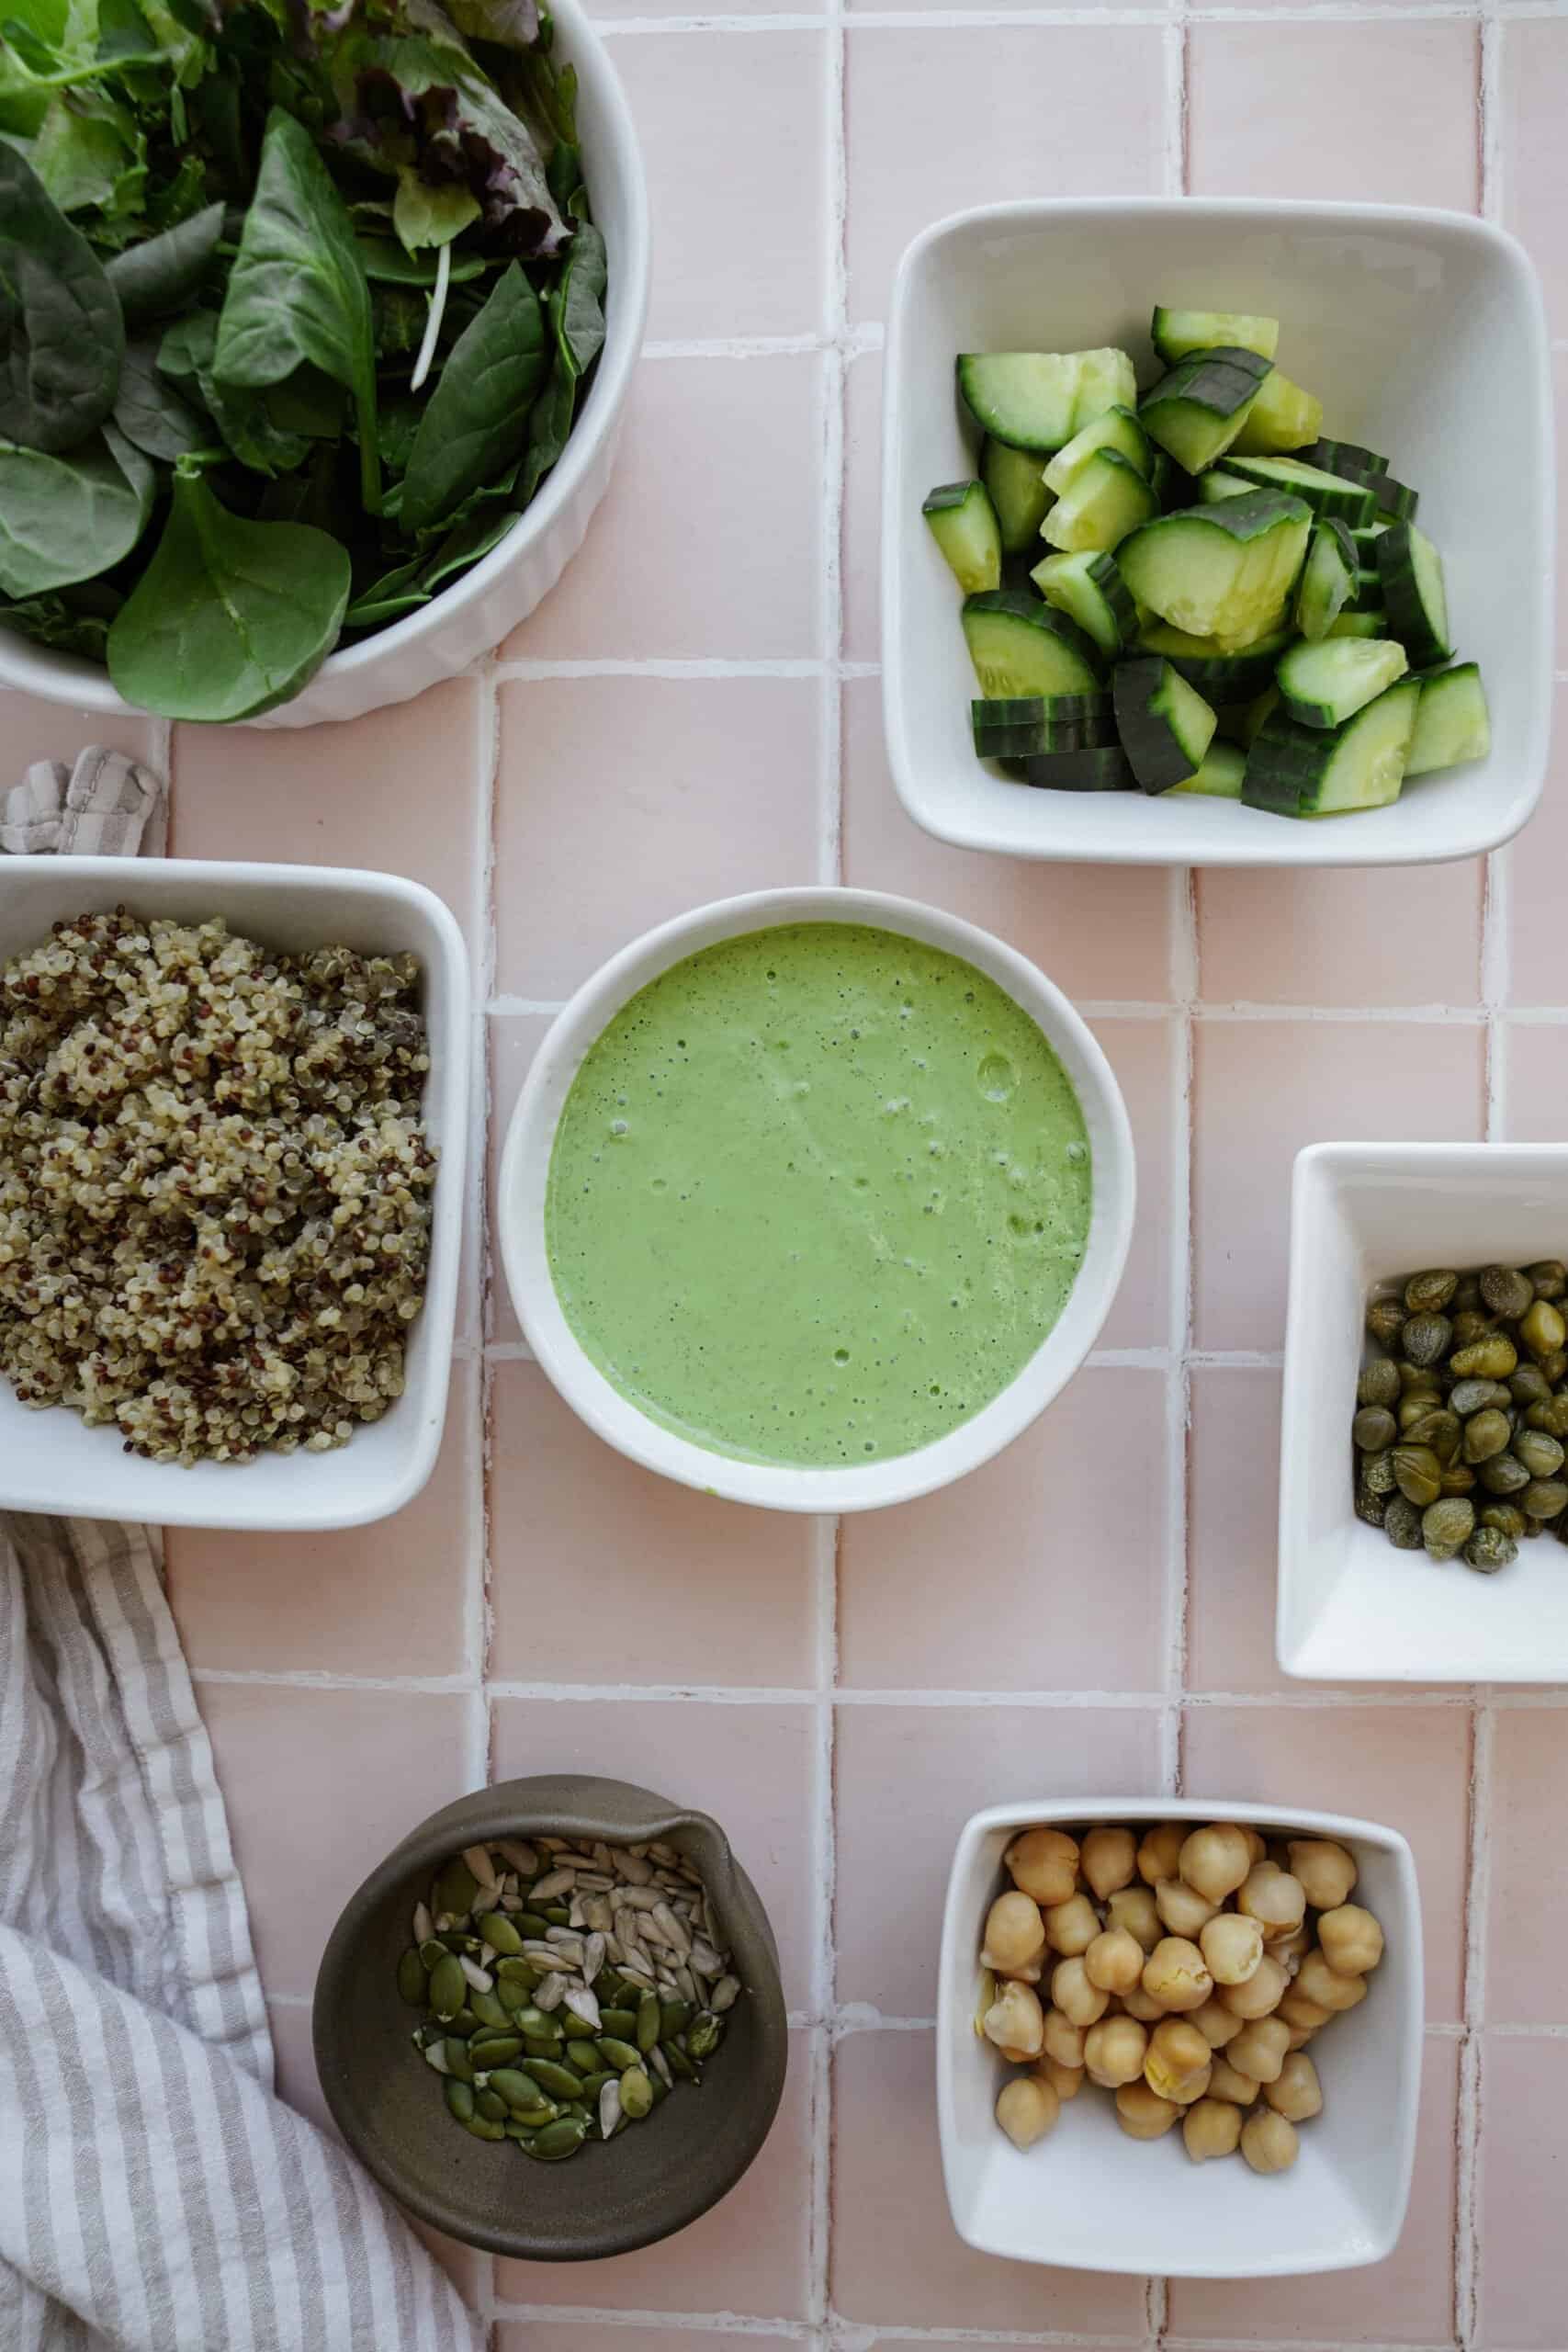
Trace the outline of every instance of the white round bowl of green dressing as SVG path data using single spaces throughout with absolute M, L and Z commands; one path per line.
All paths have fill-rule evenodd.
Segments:
M 1122 1274 L 1134 1211 L 1134 1156 L 1126 1109 L 1106 1057 L 1072 1004 L 1029 960 L 981 929 L 915 901 L 845 888 L 802 888 L 743 896 L 699 909 L 643 935 L 605 964 L 559 1012 L 536 1057 L 513 1115 L 502 1164 L 497 1222 L 509 1285 L 529 1346 L 555 1386 L 592 1430 L 628 1456 L 684 1484 L 756 1506 L 833 1513 L 905 1502 L 990 1459 L 1050 1404 L 1094 1345 Z

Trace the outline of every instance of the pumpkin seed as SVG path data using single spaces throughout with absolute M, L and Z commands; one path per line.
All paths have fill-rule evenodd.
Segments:
M 426 1973 L 417 1949 L 410 1948 L 402 1953 L 398 1963 L 397 1983 L 400 1995 L 404 2002 L 416 2007 L 423 2007 L 428 1989 Z
M 653 2088 L 649 2075 L 642 2067 L 627 2069 L 620 2079 L 619 2093 L 621 2110 L 631 2120 L 639 2120 L 649 2113 L 654 2103 Z
M 466 2083 L 473 2082 L 474 2064 L 468 2045 L 465 2041 L 454 2036 L 448 2036 L 442 2045 L 445 2052 L 446 2072 Z
M 556 2062 L 541 2058 L 531 2061 L 527 2070 L 543 2091 L 557 2098 L 570 2100 L 577 2096 L 581 2079 L 573 2069 Z
M 523 1951 L 523 1939 L 510 1917 L 494 1911 L 482 1916 L 478 1923 L 481 1934 L 496 1954 L 519 1957 Z
M 428 1995 L 431 2007 L 438 2018 L 450 2021 L 466 2003 L 468 1986 L 457 1957 L 447 1954 L 432 1973 L 428 1982 Z
M 488 2142 L 500 2143 L 505 2138 L 503 2122 L 491 2120 L 477 2112 L 468 2121 L 465 2127 L 472 2136 Z
M 587 2124 L 579 2117 L 565 2117 L 544 2128 L 528 2143 L 523 2143 L 530 2154 L 540 2161 L 556 2162 L 570 2158 L 581 2148 L 587 2135 Z
M 475 2093 L 468 2082 L 457 2079 L 448 2079 L 445 2086 L 446 2102 L 450 2112 L 458 2122 L 465 2123 L 470 2120 L 475 2111 Z

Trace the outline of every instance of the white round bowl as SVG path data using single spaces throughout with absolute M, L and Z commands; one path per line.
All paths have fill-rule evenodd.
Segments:
M 1028 960 L 990 934 L 942 910 L 896 897 L 848 888 L 804 887 L 748 895 L 701 907 L 643 935 L 602 967 L 558 1014 L 536 1054 L 511 1124 L 501 1170 L 496 1222 L 511 1294 L 530 1348 L 562 1396 L 595 1432 L 627 1456 L 687 1486 L 751 1505 L 807 1512 L 853 1511 L 903 1502 L 938 1488 L 983 1464 L 1018 1435 L 1056 1396 L 1093 1346 L 1119 1285 L 1131 1238 L 1135 1186 L 1132 1134 L 1118 1083 L 1096 1040 L 1066 998 Z M 1090 1143 L 1093 1174 L 1090 1226 L 1083 1262 L 1057 1323 L 1010 1385 L 984 1408 L 942 1438 L 902 1455 L 860 1466 L 813 1467 L 739 1459 L 694 1443 L 651 1419 L 619 1392 L 588 1357 L 570 1328 L 555 1290 L 546 1249 L 545 1211 L 549 1165 L 558 1120 L 576 1073 L 590 1048 L 623 1005 L 669 967 L 727 938 L 780 926 L 815 922 L 863 924 L 905 934 L 970 962 L 998 984 L 1034 1021 L 1062 1064 L 1078 1097 Z
M 333 653 L 300 695 L 250 724 L 266 727 L 298 727 L 356 717 L 412 696 L 454 675 L 498 643 L 541 603 L 577 551 L 608 482 L 627 395 L 642 345 L 650 281 L 649 221 L 644 170 L 633 120 L 618 78 L 579 0 L 551 0 L 558 56 L 578 71 L 578 125 L 595 220 L 607 246 L 606 336 L 594 376 L 561 458 L 503 542 L 425 606 L 344 650 Z M 0 630 L 0 684 L 88 711 L 120 715 L 135 709 L 116 692 L 103 666 Z

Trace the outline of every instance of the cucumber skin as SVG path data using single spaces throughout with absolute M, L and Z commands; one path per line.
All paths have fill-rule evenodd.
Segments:
M 1032 594 L 1010 589 L 981 592 L 964 600 L 960 619 L 966 624 L 972 616 L 991 615 L 1011 617 L 1054 637 L 1078 658 L 1089 674 L 1083 684 L 1061 691 L 1092 692 L 1102 684 L 1105 662 L 1089 636 L 1068 616 Z
M 1322 437 L 1299 452 L 1303 461 L 1374 488 L 1378 478 L 1388 474 L 1389 461 L 1377 453 L 1360 445 Z
M 1144 631 L 1139 640 L 1140 650 L 1169 661 L 1179 673 L 1208 697 L 1211 694 L 1233 700 L 1247 699 L 1272 684 L 1278 659 L 1294 639 L 1294 629 L 1287 628 L 1276 630 L 1233 654 L 1196 655 L 1178 650 L 1159 640 L 1156 632 L 1167 626 L 1158 624 Z
M 1119 664 L 1113 681 L 1117 727 L 1131 767 L 1140 787 L 1151 797 L 1169 790 L 1199 771 L 1214 735 L 1213 713 L 1210 708 L 1208 733 L 1196 762 L 1182 749 L 1172 724 L 1158 705 L 1179 674 L 1161 657 L 1146 657 Z M 1201 704 L 1202 698 L 1182 680 L 1181 690 Z
M 1240 432 L 1259 386 L 1273 364 L 1237 347 L 1218 346 L 1183 357 L 1142 398 L 1137 413 L 1140 424 L 1179 464 L 1198 472 L 1217 461 Z M 1205 435 L 1202 447 L 1195 449 L 1190 439 L 1191 410 L 1204 413 L 1214 424 L 1214 432 Z M 1169 420 L 1162 419 L 1161 410 L 1170 410 Z
M 1089 791 L 1135 789 L 1135 777 L 1124 753 L 1116 746 L 1022 759 L 1011 765 L 1015 779 L 1033 787 Z
M 1377 544 L 1378 571 L 1382 583 L 1389 619 L 1389 632 L 1405 646 L 1412 669 L 1426 669 L 1444 664 L 1453 657 L 1454 646 L 1436 635 L 1415 581 L 1411 521 L 1407 517 L 1382 536 Z M 1432 549 L 1440 570 L 1440 554 Z

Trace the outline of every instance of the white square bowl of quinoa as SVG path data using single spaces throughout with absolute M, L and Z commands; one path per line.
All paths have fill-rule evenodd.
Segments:
M 236 1529 L 321 1530 L 369 1522 L 401 1509 L 430 1477 L 441 1440 L 453 1343 L 462 1228 L 470 1057 L 468 956 L 453 915 L 427 888 L 391 875 L 307 866 L 18 856 L 0 860 L 0 1509 Z

